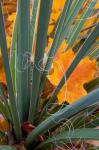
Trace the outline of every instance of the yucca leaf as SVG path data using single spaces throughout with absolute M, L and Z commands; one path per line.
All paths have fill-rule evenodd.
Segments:
M 98 117 L 95 119 L 94 119 L 91 121 L 87 123 L 86 123 L 85 127 L 88 128 L 95 128 L 99 126 L 99 121 Z
M 1 131 L 0 132 L 0 138 L 4 137 L 5 135 L 5 133 Z
M 63 13 L 60 22 L 61 20 L 60 24 L 59 28 L 60 27 L 57 33 L 58 37 L 57 39 L 55 38 L 54 37 L 55 41 L 55 44 L 53 41 L 53 43 L 50 50 L 49 51 L 47 62 L 45 66 L 44 73 L 43 73 L 41 81 L 42 81 L 40 87 L 40 91 L 44 86 L 44 84 L 46 80 L 46 75 L 47 75 L 52 63 L 53 58 L 58 48 L 61 44 L 64 39 L 65 39 L 66 35 L 68 32 L 68 30 L 72 24 L 76 15 L 77 15 L 85 0 L 79 1 L 80 0 L 76 1 L 74 2 L 76 2 L 75 6 L 71 12 L 67 20 L 66 18 L 66 14 L 67 16 L 70 9 L 70 5 L 71 1 L 67 0 L 69 1 L 66 1 L 66 3 L 64 7 Z M 65 26 L 64 23 L 64 21 L 66 21 Z M 63 24 L 64 26 L 63 28 Z M 61 34 L 60 32 L 61 30 Z
M 68 5 L 67 6 L 67 13 L 65 17 L 64 22 L 61 23 L 63 23 L 63 27 L 61 26 L 63 28 L 70 14 L 70 12 L 72 9 L 72 5 L 75 4 L 76 1 L 73 0 L 72 2 L 71 0 L 69 4 L 69 0 L 66 2 L 65 3 L 63 10 L 64 10 L 65 9 L 65 5 Z M 57 28 L 59 28 L 59 23 L 61 18 L 63 14 L 63 11 L 62 11 L 60 15 L 55 23 L 55 24 L 52 31 L 48 36 L 54 38 L 56 33 L 57 34 L 58 34 L 57 30 L 58 32 Z M 66 3 L 67 3 L 68 4 L 66 4 Z
M 82 44 L 83 44 L 86 39 L 88 35 L 87 33 L 87 36 L 79 38 L 78 36 L 78 40 L 79 40 L 75 45 L 74 43 L 73 50 L 75 53 L 79 50 L 79 49 Z M 86 51 L 86 56 L 89 55 L 90 56 L 92 52 L 93 52 L 96 47 L 98 47 L 98 42 L 99 44 L 98 37 L 94 42 L 92 46 L 91 44 L 91 46 L 87 52 Z M 96 23 L 94 23 L 86 28 L 82 29 L 81 32 L 82 34 L 83 32 L 88 30 L 88 32 L 90 28 L 90 31 L 94 29 L 95 26 L 97 26 L 98 22 Z M 90 33 L 90 32 L 89 31 L 89 33 Z
M 76 67 L 83 58 L 84 57 L 86 53 L 89 49 L 95 40 L 99 35 L 99 23 L 98 23 L 94 30 L 92 32 L 88 37 L 80 49 L 73 61 L 70 66 L 61 80 L 59 84 L 54 91 L 52 96 L 49 101 L 51 104 L 55 99 L 55 98 L 62 87 L 64 85 L 65 81 L 65 76 L 67 81 L 68 79 Z
M 79 49 L 83 43 L 84 43 L 85 39 L 82 39 L 76 43 L 72 49 L 73 49 L 74 53 L 78 52 Z
M 6 110 L 9 115 L 9 118 L 12 123 L 13 121 L 12 120 L 12 116 L 11 111 L 9 106 L 8 101 L 5 95 L 4 94 L 4 90 L 1 83 L 0 84 L 0 95 L 5 105 Z
M 46 132 L 50 129 L 56 126 L 61 122 L 68 119 L 74 115 L 80 112 L 88 107 L 92 106 L 93 104 L 93 106 L 99 103 L 99 88 L 95 90 L 87 95 L 88 96 L 83 97 L 76 102 L 72 104 L 67 106 L 54 114 L 48 118 L 36 127 L 28 136 L 26 140 L 27 144 L 32 144 L 32 143 L 38 136 L 38 135 L 42 134 Z
M 98 0 L 94 0 L 96 1 L 93 1 L 90 3 L 89 4 L 86 9 L 85 9 L 83 14 L 82 14 L 80 18 L 73 28 L 69 34 L 68 39 L 67 37 L 67 42 L 70 47 L 72 47 L 80 32 L 86 20 L 86 19 L 90 18 L 91 15 L 93 11 L 93 7 L 94 7 L 97 1 Z
M 62 31 L 64 24 L 64 23 L 66 20 L 66 18 L 68 14 L 68 12 L 70 8 L 71 4 L 71 0 L 67 0 L 65 3 L 65 5 L 62 13 L 59 20 L 57 30 L 55 35 L 54 40 L 51 47 L 48 55 L 48 59 L 45 67 L 44 72 L 41 79 L 40 88 L 40 94 L 42 90 L 45 82 L 46 73 L 47 74 L 51 64 L 51 60 L 52 60 L 55 53 L 57 49 L 57 45 Z
M 9 117 L 9 113 L 8 113 L 4 104 L 0 99 L 0 112 L 6 119 L 7 120 L 11 119 Z
M 62 42 L 66 37 L 68 33 L 68 31 L 70 28 L 74 20 L 82 6 L 85 0 L 80 1 L 80 0 L 76 1 L 75 0 L 75 4 L 73 10 L 71 10 L 70 15 L 69 15 L 64 27 L 60 37 L 60 42 L 59 40 L 58 47 L 59 47 Z
M 39 144 L 41 145 L 37 147 L 39 148 L 44 147 L 50 144 L 56 144 L 54 143 L 58 144 L 56 143 L 60 144 L 61 142 L 68 143 L 79 140 L 81 141 L 84 140 L 99 140 L 99 129 L 86 128 L 82 128 L 80 129 L 76 129 L 68 131 L 65 131 L 51 138 L 50 138 L 41 144 Z
M 14 26 L 12 34 L 12 38 L 10 52 L 10 64 L 11 74 L 13 82 L 14 89 L 15 91 L 15 83 L 16 85 L 15 80 L 16 82 L 15 77 L 16 72 L 15 69 L 15 59 L 16 55 L 15 57 L 16 53 L 16 49 L 17 37 L 17 31 L 18 17 L 18 10 L 16 13 L 15 23 L 14 21 Z
M 32 51 L 33 41 L 34 40 L 36 40 L 33 38 L 37 38 L 33 35 L 35 35 L 35 31 L 37 23 L 38 9 L 40 1 L 41 0 L 34 0 L 33 3 L 32 13 L 30 25 L 30 51 Z
M 87 51 L 85 56 L 89 56 L 90 58 L 90 56 L 98 46 L 98 42 L 99 43 L 97 39 L 96 39 L 93 44 L 92 46 L 91 44 L 91 46 L 88 51 Z M 80 41 L 84 42 L 86 40 L 84 39 Z M 97 25 L 96 23 L 95 26 Z M 75 52 L 77 52 L 76 50 Z M 75 49 L 75 48 L 74 47 L 74 49 Z
M 38 102 L 38 98 L 39 86 L 41 75 L 43 63 L 44 51 L 46 45 L 47 39 L 47 33 L 50 16 L 50 13 L 52 5 L 52 0 L 41 0 L 40 7 L 40 14 L 38 24 L 38 28 L 36 42 L 36 47 L 35 56 L 33 72 L 32 86 L 31 95 L 30 106 L 29 117 L 29 121 L 33 122 L 32 121 L 34 120 L 35 112 L 37 108 Z
M 30 58 L 32 56 L 34 59 L 34 54 L 33 53 L 35 50 L 36 37 L 38 24 L 39 10 L 40 4 L 40 0 L 34 0 L 33 2 L 32 11 L 32 15 L 30 21 Z M 30 64 L 29 71 L 29 83 L 31 81 L 32 77 L 32 73 L 33 65 Z M 30 89 L 29 91 L 30 95 L 29 93 L 29 100 L 31 96 L 31 94 Z
M 99 77 L 96 78 L 88 83 L 85 84 L 84 87 L 85 88 L 87 92 L 89 92 L 98 87 L 99 87 Z
M 10 65 L 11 71 L 13 82 L 14 85 L 15 83 L 15 61 L 16 57 L 15 59 L 16 52 L 16 48 L 17 36 L 17 25 L 19 20 L 18 17 L 18 11 L 19 13 L 18 9 L 16 13 L 16 18 L 15 19 L 13 32 L 11 45 L 10 52 Z M 37 13 L 39 0 L 38 1 L 36 0 L 35 0 L 33 4 L 32 15 L 30 25 L 30 50 L 32 50 L 33 37 L 34 35 L 36 21 L 36 17 Z
M 80 128 L 87 127 L 87 125 L 90 121 L 91 123 L 91 117 L 92 119 L 91 115 L 92 117 L 94 113 L 98 108 L 98 107 L 97 103 L 96 105 L 93 105 L 84 110 L 72 117 L 66 121 L 66 127 L 65 125 L 63 130 L 68 130 L 70 126 L 71 129 L 75 129 Z M 58 126 L 61 127 L 61 125 Z
M 19 118 L 17 109 L 15 99 L 13 87 L 12 82 L 11 74 L 9 64 L 7 49 L 6 37 L 5 33 L 4 22 L 2 13 L 2 9 L 1 2 L 0 3 L 0 41 L 1 49 L 3 64 L 6 78 L 8 91 L 9 93 L 9 99 L 10 99 L 9 103 L 11 107 L 11 111 L 13 119 L 14 126 L 15 132 L 15 134 L 18 141 L 21 137 L 21 130 Z
M 3 150 L 14 150 L 16 149 L 9 146 L 5 145 L 4 146 L 0 146 L 0 149 Z
M 18 18 L 19 18 L 17 30 L 17 48 L 16 65 L 16 81 L 17 99 L 18 111 L 19 111 L 21 122 L 22 122 L 26 121 L 28 117 L 29 107 L 29 99 L 28 101 L 29 95 L 28 96 L 29 92 L 29 58 L 30 46 L 29 48 L 30 40 L 29 30 L 30 24 L 30 4 L 29 0 L 26 0 L 24 3 L 24 0 L 19 0 L 18 3 Z
M 94 51 L 89 54 L 89 55 L 91 59 L 95 58 L 98 59 L 99 57 L 99 49 L 98 44 L 96 48 L 97 49 L 92 50 Z

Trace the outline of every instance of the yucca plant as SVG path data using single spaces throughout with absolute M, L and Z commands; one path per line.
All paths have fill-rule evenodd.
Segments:
M 87 95 L 75 100 L 75 102 L 71 103 L 66 99 L 59 105 L 57 96 L 66 82 L 67 82 L 74 71 L 81 61 L 87 56 L 88 58 L 97 60 L 97 66 L 98 64 L 98 49 L 99 23 L 95 22 L 86 28 L 83 28 L 86 18 L 90 18 L 95 14 L 94 7 L 98 0 L 87 1 L 87 6 L 88 7 L 84 6 L 86 0 L 64 0 L 65 4 L 63 9 L 58 19 L 55 23 L 53 31 L 48 36 L 48 30 L 51 13 L 52 6 L 54 0 L 33 0 L 32 15 L 30 15 L 30 0 L 18 0 L 17 7 L 16 17 L 14 25 L 13 33 L 10 51 L 10 57 L 8 57 L 8 52 L 7 48 L 6 35 L 4 21 L 2 10 L 2 1 L 0 0 L 0 42 L 2 57 L 3 64 L 6 78 L 7 90 L 7 95 L 5 95 L 5 91 L 1 82 L 0 85 L 0 112 L 8 124 L 9 131 L 4 131 L 0 128 L 0 140 L 5 139 L 3 144 L 0 148 L 3 150 L 26 149 L 30 150 L 43 149 L 57 149 L 63 147 L 66 149 L 72 145 L 71 143 L 75 143 L 76 141 L 95 140 L 99 140 L 99 130 L 95 128 L 99 126 L 99 122 L 97 118 L 99 114 L 98 112 L 99 96 L 99 77 L 95 78 L 84 86 L 88 93 Z M 63 76 L 57 86 L 52 85 L 49 79 L 48 74 L 50 75 L 52 70 L 52 65 L 54 58 L 63 41 L 65 41 L 68 45 L 65 49 L 64 53 L 68 52 L 71 47 L 74 52 L 75 56 L 70 65 L 63 75 Z M 48 54 L 45 50 L 48 44 L 49 37 L 53 39 L 51 46 L 48 49 Z M 80 18 L 78 16 L 82 8 L 84 9 L 81 13 Z M 84 31 L 88 32 L 83 36 L 81 35 Z M 47 92 L 48 88 L 51 92 Z M 80 89 L 78 87 L 78 94 Z M 69 59 L 72 60 L 71 56 Z M 67 58 L 65 64 L 68 60 Z M 86 71 L 85 74 L 86 77 Z

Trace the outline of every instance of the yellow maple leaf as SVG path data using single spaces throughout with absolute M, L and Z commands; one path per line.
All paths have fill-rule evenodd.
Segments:
M 72 103 L 74 102 L 83 96 L 85 96 L 87 93 L 83 86 L 84 84 L 84 83 L 88 82 L 93 79 L 96 71 L 96 60 L 90 60 L 89 57 L 85 57 L 85 58 L 81 60 L 81 61 L 73 72 L 60 91 L 58 95 L 58 103 L 61 104 L 66 101 L 70 103 Z M 75 55 L 71 48 L 69 50 L 63 53 L 59 53 L 58 57 L 55 57 L 55 58 L 53 62 L 53 71 L 52 73 L 48 75 L 48 78 L 53 85 L 56 86 L 57 86 L 61 79 L 62 79 L 63 75 L 65 79 L 66 81 L 66 75 L 65 77 L 64 75 L 65 73 L 72 62 L 75 56 Z

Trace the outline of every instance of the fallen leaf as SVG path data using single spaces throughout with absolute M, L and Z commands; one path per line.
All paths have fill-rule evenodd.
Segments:
M 49 81 L 56 87 L 59 83 L 63 76 L 65 76 L 64 77 L 66 81 L 65 84 L 60 91 L 58 95 L 58 103 L 61 104 L 66 101 L 70 103 L 72 103 L 74 102 L 83 96 L 85 96 L 87 93 L 83 86 L 86 82 L 88 82 L 93 79 L 96 71 L 96 61 L 95 59 L 91 60 L 90 61 L 89 57 L 86 57 L 83 59 L 81 61 L 71 75 L 67 81 L 66 78 L 66 76 L 64 75 L 67 70 L 75 57 L 75 55 L 71 48 L 69 50 L 63 53 L 59 52 L 61 53 L 57 56 L 59 57 L 55 57 L 53 63 L 53 72 L 50 74 L 48 76 Z

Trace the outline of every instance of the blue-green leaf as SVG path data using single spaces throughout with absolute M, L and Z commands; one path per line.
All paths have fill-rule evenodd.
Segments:
M 56 126 L 63 121 L 68 119 L 76 114 L 80 112 L 88 107 L 96 105 L 99 103 L 99 88 L 95 90 L 87 95 L 88 96 L 83 97 L 76 102 L 72 104 L 67 106 L 59 111 L 55 113 L 49 117 L 36 127 L 28 136 L 26 140 L 27 144 L 32 144 L 33 141 L 41 134 L 45 133 L 50 129 Z
M 36 47 L 35 56 L 33 72 L 32 87 L 31 94 L 30 105 L 29 116 L 29 120 L 33 122 L 34 118 L 38 103 L 38 99 L 39 87 L 42 70 L 43 63 L 44 51 L 44 50 L 46 46 L 47 38 L 47 33 L 50 16 L 50 13 L 52 5 L 52 0 L 41 0 L 40 7 L 40 14 L 38 24 L 38 28 L 36 42 Z
M 80 128 L 82 129 L 76 129 L 68 131 L 65 131 L 57 135 L 52 137 L 53 138 L 50 138 L 44 142 L 40 145 L 39 144 L 38 148 L 44 147 L 50 144 L 55 144 L 59 143 L 58 144 L 62 142 L 66 143 L 70 143 L 72 140 L 72 142 L 75 141 L 80 140 L 78 141 L 87 140 L 99 140 L 99 129 L 84 128 Z
M 11 107 L 11 111 L 13 119 L 14 128 L 15 130 L 15 134 L 18 141 L 21 137 L 21 129 L 20 122 L 17 109 L 16 105 L 14 92 L 13 87 L 11 75 L 9 63 L 7 48 L 6 37 L 5 30 L 4 21 L 2 13 L 2 6 L 0 1 L 0 39 L 1 51 L 3 63 L 5 73 L 7 84 L 8 91 L 9 95 L 9 99 L 10 99 L 9 103 Z

